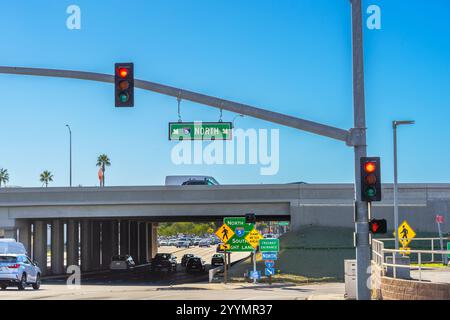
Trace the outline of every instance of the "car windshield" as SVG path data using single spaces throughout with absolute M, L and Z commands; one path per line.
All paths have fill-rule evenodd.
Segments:
M 170 258 L 170 254 L 157 254 L 155 257 L 155 259 L 158 259 L 165 260 Z
M 0 256 L 0 263 L 13 263 L 17 262 L 17 257 L 11 256 Z

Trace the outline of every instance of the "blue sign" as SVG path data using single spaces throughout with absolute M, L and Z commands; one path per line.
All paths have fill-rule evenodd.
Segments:
M 262 259 L 265 260 L 277 260 L 277 253 L 275 252 L 262 252 Z
M 260 279 L 261 277 L 261 271 L 251 271 L 249 272 L 250 276 L 250 279 Z
M 245 235 L 245 229 L 242 227 L 236 227 L 235 230 L 236 235 L 240 238 Z
M 265 270 L 265 274 L 266 276 L 270 276 L 275 275 L 275 269 L 273 268 L 266 268 Z
M 272 260 L 267 260 L 269 261 L 265 261 L 265 264 L 266 268 L 274 268 L 275 264 L 276 263 Z

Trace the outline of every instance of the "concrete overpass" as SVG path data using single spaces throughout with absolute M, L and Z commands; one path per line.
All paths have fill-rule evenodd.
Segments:
M 84 271 L 106 268 L 113 254 L 130 254 L 142 263 L 148 261 L 156 252 L 157 222 L 176 221 L 217 221 L 226 216 L 240 216 L 247 212 L 254 212 L 260 220 L 290 220 L 293 232 L 304 226 L 345 227 L 354 228 L 354 188 L 352 184 L 285 184 L 279 185 L 174 186 L 49 188 L 0 188 L 0 228 L 5 237 L 15 237 L 25 244 L 30 254 L 45 270 L 47 255 L 47 225 L 51 225 L 51 272 L 56 274 L 63 273 L 65 265 L 80 265 Z M 400 219 L 407 219 L 417 232 L 435 232 L 434 216 L 438 213 L 446 217 L 445 231 L 449 231 L 450 184 L 404 184 L 399 188 Z M 393 185 L 383 185 L 383 202 L 373 204 L 372 217 L 387 218 L 389 227 L 393 227 Z M 64 252 L 67 252 L 67 262 L 64 261 Z

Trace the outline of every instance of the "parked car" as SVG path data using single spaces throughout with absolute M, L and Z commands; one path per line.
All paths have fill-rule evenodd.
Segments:
M 182 267 L 186 267 L 187 261 L 191 258 L 195 256 L 194 254 L 184 254 L 181 261 L 181 265 Z
M 168 246 L 169 244 L 170 243 L 166 240 L 162 240 L 160 241 L 159 242 L 159 246 Z
M 24 254 L 0 254 L 0 289 L 3 290 L 10 286 L 16 286 L 20 290 L 25 290 L 26 287 L 31 285 L 34 290 L 38 290 L 40 288 L 41 280 L 41 271 L 35 262 L 33 262 Z
M 189 248 L 191 245 L 189 241 L 185 240 L 181 240 L 177 242 L 176 247 L 179 248 Z
M 206 265 L 205 261 L 202 258 L 195 256 L 193 257 L 192 257 L 187 261 L 186 268 L 186 272 L 190 272 L 194 271 L 205 272 L 206 270 Z
M 206 240 L 201 240 L 198 245 L 200 247 L 210 247 L 211 244 L 209 240 L 205 239 Z
M 170 239 L 168 242 L 168 246 L 177 246 L 177 244 L 178 240 L 174 239 Z
M 192 242 L 194 246 L 198 246 L 200 241 L 203 239 L 199 238 L 194 238 L 192 241 Z
M 135 263 L 132 257 L 128 255 L 117 255 L 112 257 L 110 265 L 110 270 L 127 270 L 131 269 L 135 267 Z
M 213 268 L 221 266 L 224 266 L 224 255 L 222 254 L 214 254 L 212 257 L 211 261 L 211 265 Z
M 151 264 L 151 270 L 152 272 L 164 270 L 164 268 L 168 272 L 176 272 L 177 268 L 177 262 L 176 257 L 171 254 L 165 253 L 159 253 L 152 259 Z

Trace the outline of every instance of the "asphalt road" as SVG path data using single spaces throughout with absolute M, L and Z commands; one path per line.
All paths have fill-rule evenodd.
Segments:
M 71 300 L 234 300 L 333 300 L 344 299 L 344 283 L 328 283 L 313 285 L 298 286 L 292 285 L 275 286 L 244 284 L 246 285 L 234 284 L 227 285 L 219 284 L 203 284 L 171 286 L 113 285 L 82 285 L 79 289 L 69 288 L 63 284 L 44 284 L 39 292 L 28 289 L 22 292 L 15 289 L 9 289 L 5 291 L 0 291 L 0 300 Z
M 139 266 L 132 270 L 122 271 L 110 271 L 108 270 L 90 273 L 82 274 L 81 281 L 82 285 L 160 285 L 162 286 L 203 282 L 207 282 L 209 277 L 208 272 L 212 256 L 216 253 L 216 246 L 207 248 L 191 247 L 191 248 L 161 247 L 157 248 L 159 253 L 173 253 L 177 258 L 178 265 L 176 273 L 158 272 L 151 273 L 149 265 Z M 191 273 L 187 273 L 181 266 L 181 257 L 187 253 L 191 253 L 201 257 L 206 261 L 207 272 Z M 66 283 L 67 276 L 54 278 L 54 276 L 43 280 L 43 284 L 62 284 Z M 250 253 L 231 253 L 232 262 L 239 260 L 248 256 Z

